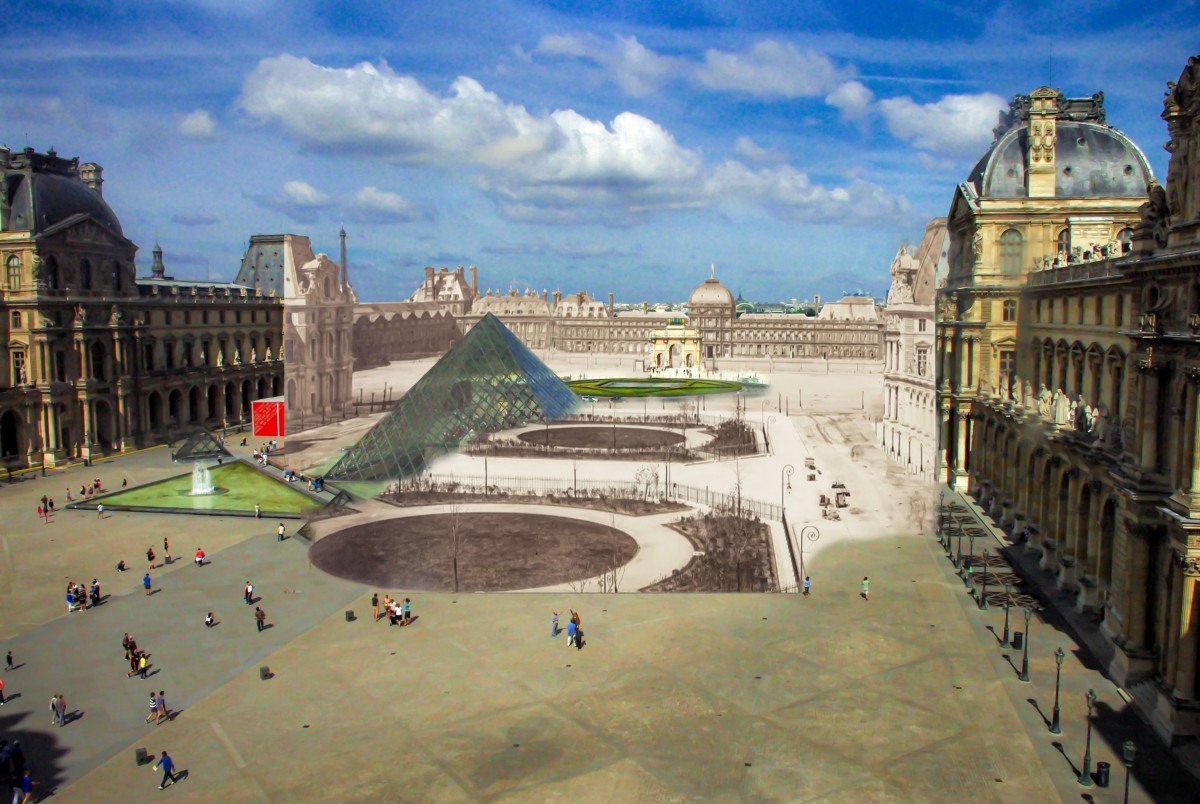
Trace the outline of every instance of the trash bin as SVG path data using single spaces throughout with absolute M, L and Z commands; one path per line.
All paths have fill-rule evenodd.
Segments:
M 1023 632 L 1015 631 L 1012 636 L 1011 645 L 1014 650 L 1022 650 L 1024 643 L 1024 636 Z
M 1096 783 L 1098 787 L 1105 788 L 1109 786 L 1111 768 L 1110 763 L 1101 761 L 1097 763 L 1096 770 Z

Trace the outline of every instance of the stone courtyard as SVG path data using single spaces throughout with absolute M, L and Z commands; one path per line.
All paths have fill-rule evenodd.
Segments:
M 916 486 L 888 474 L 862 412 L 845 412 L 858 395 L 870 414 L 872 376 L 806 383 L 806 411 L 788 416 L 768 397 L 757 414 L 772 434 L 774 455 L 671 468 L 675 481 L 726 487 L 740 478 L 747 495 L 784 504 L 796 526 L 816 521 L 822 534 L 806 553 L 814 594 L 577 594 L 562 583 L 533 594 L 461 594 L 375 589 L 332 577 L 311 565 L 305 539 L 276 540 L 271 520 L 63 511 L 43 525 L 34 514 L 38 498 L 98 477 L 108 486 L 144 483 L 179 472 L 162 448 L 0 487 L 8 525 L 0 542 L 1 651 L 13 650 L 18 667 L 4 675 L 9 703 L 0 712 L 0 735 L 21 738 L 41 794 L 82 801 L 149 797 L 159 777 L 134 763 L 134 749 L 168 750 L 188 776 L 164 795 L 199 801 L 959 801 L 1080 800 L 1075 776 L 1083 743 L 1083 689 L 1095 687 L 1102 703 L 1092 754 L 1113 766 L 1113 787 L 1088 791 L 1092 801 L 1120 801 L 1120 744 L 1133 730 L 1118 690 L 1100 676 L 1065 624 L 1034 620 L 1031 684 L 1019 683 L 988 625 L 998 629 L 1002 615 L 977 610 L 931 535 L 912 525 Z M 1137 736 L 1142 751 L 1133 781 L 1133 800 L 1186 801 L 1189 794 L 1156 781 L 1180 777 L 1148 736 Z M 178 714 L 158 727 L 144 723 L 147 683 L 126 677 L 119 639 L 128 630 L 151 655 L 151 682 Z M 807 455 L 852 490 L 852 506 L 838 523 L 814 519 L 813 492 L 799 474 Z M 412 597 L 415 622 L 402 628 L 370 622 L 371 592 Z M 91 612 L 64 614 L 62 594 L 67 579 L 86 581 L 98 576 L 109 599 Z M 1063 735 L 1053 739 L 1041 718 L 1052 705 L 1055 644 L 1068 649 L 1063 681 Z M 156 594 L 140 594 L 144 550 L 169 536 L 176 564 L 152 572 Z M 580 651 L 549 635 L 550 613 L 578 610 L 586 638 Z M 47 726 L 45 701 L 64 691 L 76 716 L 62 729 Z M 258 634 L 240 591 L 252 579 L 271 627 Z M 562 473 L 570 461 L 516 458 L 531 475 Z M 475 459 L 456 454 L 435 467 L 435 472 L 475 473 Z M 620 470 L 620 462 L 595 461 L 577 468 L 599 478 Z M 351 516 L 314 524 L 314 538 L 351 523 Z M 197 569 L 189 557 L 201 545 L 213 563 Z M 788 492 L 780 471 L 788 461 L 797 469 Z M 335 445 L 358 425 L 323 434 Z M 858 596 L 862 576 L 872 580 L 869 602 Z M 625 533 L 635 525 L 597 514 Z M 220 625 L 207 630 L 201 621 L 210 610 Z M 370 520 L 378 511 L 367 503 L 356 516 Z M 684 559 L 663 554 L 652 566 Z M 113 571 L 122 557 L 133 571 Z

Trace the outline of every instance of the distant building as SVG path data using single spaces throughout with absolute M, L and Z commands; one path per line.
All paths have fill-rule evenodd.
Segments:
M 330 420 L 342 419 L 350 399 L 354 366 L 355 314 L 357 298 L 347 276 L 345 230 L 340 233 L 341 263 L 336 263 L 324 254 L 314 254 L 309 238 L 301 235 L 257 235 L 252 237 L 236 281 L 282 300 L 284 309 L 284 353 L 286 357 L 285 423 L 291 433 Z
M 934 301 L 936 279 L 940 268 L 946 264 L 949 242 L 945 218 L 937 218 L 929 222 L 915 256 L 902 246 L 891 266 L 892 281 L 884 314 L 885 323 L 884 412 L 878 430 L 881 446 L 889 457 L 909 473 L 931 480 L 935 477 L 937 437 Z
M 355 311 L 356 367 L 379 365 L 389 361 L 443 353 L 488 312 L 495 315 L 530 348 L 641 356 L 648 369 L 654 362 L 652 341 L 676 319 L 684 318 L 687 328 L 699 334 L 698 344 L 688 338 L 688 355 L 696 354 L 695 360 L 711 369 L 724 359 L 739 358 L 881 361 L 883 320 L 872 298 L 850 297 L 823 306 L 816 300 L 817 317 L 785 312 L 781 305 L 766 306 L 763 312 L 750 312 L 744 301 L 741 312 L 731 292 L 713 274 L 693 291 L 686 305 L 642 305 L 641 309 L 618 309 L 610 292 L 606 304 L 582 291 L 564 296 L 559 292 L 478 292 L 476 267 L 471 266 L 469 282 L 460 266 L 457 270 L 426 268 L 425 280 L 405 302 L 359 304 Z
M 239 283 L 180 280 L 167 275 L 161 248 L 156 247 L 150 276 L 136 277 L 135 245 L 123 235 L 121 224 L 102 196 L 103 168 L 28 148 L 18 153 L 0 147 L 0 262 L 6 271 L 0 304 L 5 347 L 0 374 L 0 457 L 8 468 L 60 463 L 169 441 L 183 425 L 221 426 L 250 419 L 251 401 L 283 393 L 282 301 Z

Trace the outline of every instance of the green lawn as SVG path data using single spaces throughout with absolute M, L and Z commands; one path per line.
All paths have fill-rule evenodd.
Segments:
M 291 487 L 240 461 L 210 467 L 211 478 L 219 493 L 211 495 L 190 496 L 192 477 L 191 471 L 168 479 L 97 498 L 95 501 L 113 509 L 121 507 L 163 509 L 185 509 L 199 512 L 218 511 L 253 511 L 255 504 L 259 505 L 264 514 L 281 513 L 298 514 L 319 508 L 322 504 Z

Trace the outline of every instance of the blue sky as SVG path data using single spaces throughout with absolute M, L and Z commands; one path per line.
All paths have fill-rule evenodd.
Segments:
M 626 301 L 682 300 L 715 263 L 718 277 L 749 299 L 774 300 L 863 288 L 881 294 L 898 244 L 918 241 L 928 218 L 946 213 L 954 186 L 989 145 L 996 112 L 1011 97 L 1049 82 L 1073 97 L 1105 91 L 1108 120 L 1139 143 L 1160 179 L 1165 172 L 1161 95 L 1200 43 L 1200 9 L 1196 2 L 1135 3 L 1103 2 L 965 4 L 946 2 L 777 3 L 757 0 L 582 2 L 278 2 L 274 0 L 125 0 L 121 2 L 18 2 L 9 4 L 0 44 L 0 142 L 96 161 L 105 167 L 105 195 L 137 245 L 143 272 L 156 236 L 174 275 L 231 279 L 250 235 L 283 230 L 309 235 L 316 249 L 336 256 L 339 225 L 348 230 L 352 278 L 362 300 L 399 300 L 419 283 L 423 266 L 478 265 L 483 287 L 581 290 Z

